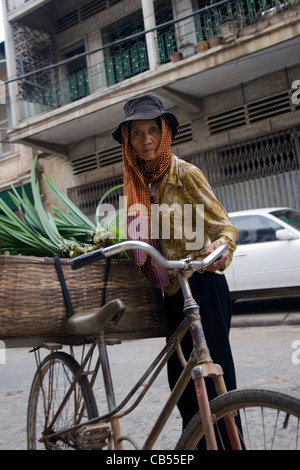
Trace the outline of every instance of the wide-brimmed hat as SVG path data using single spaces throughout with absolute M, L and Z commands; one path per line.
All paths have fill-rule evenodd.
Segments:
M 125 103 L 124 108 L 124 119 L 113 132 L 112 135 L 115 140 L 121 144 L 122 142 L 122 133 L 121 128 L 127 123 L 131 121 L 140 120 L 150 120 L 155 119 L 163 115 L 171 127 L 172 135 L 173 140 L 178 130 L 179 125 L 178 121 L 175 115 L 164 110 L 164 107 L 160 99 L 150 94 L 146 94 L 139 97 L 130 99 Z

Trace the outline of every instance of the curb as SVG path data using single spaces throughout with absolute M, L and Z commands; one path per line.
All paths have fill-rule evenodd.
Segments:
M 231 324 L 231 328 L 238 327 L 249 327 L 276 326 L 280 325 L 284 326 L 289 325 L 300 325 L 300 314 L 296 313 L 287 314 L 281 313 L 283 314 L 247 314 L 243 315 L 233 314 Z

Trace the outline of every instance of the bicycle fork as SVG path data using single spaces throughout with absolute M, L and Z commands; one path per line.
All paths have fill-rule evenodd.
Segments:
M 179 278 L 184 298 L 184 306 L 183 310 L 187 319 L 194 346 L 194 358 L 195 365 L 192 370 L 192 378 L 194 382 L 199 409 L 203 425 L 204 432 L 208 450 L 218 450 L 213 424 L 213 418 L 211 414 L 209 401 L 205 383 L 205 377 L 209 377 L 213 379 L 217 394 L 220 395 L 227 392 L 222 369 L 218 364 L 214 364 L 210 356 L 202 326 L 199 306 L 193 298 L 188 280 L 185 273 L 180 273 Z M 232 448 L 233 449 L 241 449 L 240 441 L 234 418 L 227 414 L 225 421 Z

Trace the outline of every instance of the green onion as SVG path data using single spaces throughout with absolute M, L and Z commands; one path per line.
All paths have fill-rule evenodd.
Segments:
M 56 198 L 64 208 L 60 208 L 55 205 L 51 206 L 52 213 L 47 213 L 43 206 L 38 182 L 35 178 L 35 170 L 37 157 L 35 157 L 31 170 L 31 188 L 34 201 L 34 206 L 23 189 L 21 196 L 13 186 L 9 195 L 19 211 L 19 218 L 0 197 L 0 210 L 4 214 L 0 214 L 0 254 L 7 252 L 13 255 L 53 256 L 55 255 L 72 257 L 95 249 L 104 246 L 119 242 L 125 238 L 123 227 L 119 228 L 120 218 L 124 212 L 123 210 L 117 212 L 107 220 L 93 223 L 50 179 L 43 175 L 45 181 Z M 108 190 L 101 198 L 97 207 L 95 217 L 99 208 L 109 194 L 124 185 L 118 185 Z M 128 254 L 124 255 L 129 258 Z

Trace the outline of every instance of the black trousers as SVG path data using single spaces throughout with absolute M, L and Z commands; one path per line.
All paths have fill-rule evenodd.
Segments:
M 224 374 L 224 379 L 228 390 L 236 389 L 236 383 L 235 370 L 229 340 L 229 333 L 232 309 L 232 303 L 225 275 L 207 272 L 201 273 L 196 272 L 189 280 L 193 297 L 200 307 L 200 315 L 208 347 L 213 361 L 222 367 Z M 183 422 L 183 429 L 198 410 L 198 405 L 194 385 L 191 379 L 178 404 L 178 406 Z M 183 297 L 181 289 L 172 296 L 165 296 L 165 302 L 168 319 L 172 332 L 176 329 L 184 317 L 183 310 Z M 170 388 L 173 388 L 182 370 L 182 366 L 175 352 L 170 358 L 168 362 L 168 377 Z M 187 360 L 192 349 L 192 340 L 189 331 L 183 339 L 181 345 L 184 354 Z M 214 385 L 212 379 L 207 379 L 206 382 L 209 400 L 213 399 L 216 395 Z

